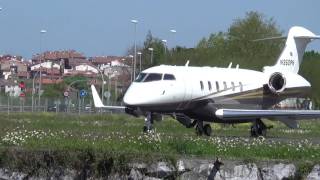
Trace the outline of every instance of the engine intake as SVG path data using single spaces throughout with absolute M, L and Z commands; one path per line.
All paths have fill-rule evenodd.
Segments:
M 276 94 L 280 93 L 285 89 L 286 81 L 285 77 L 281 73 L 277 72 L 275 73 L 273 73 L 270 77 L 269 81 L 268 86 L 271 92 Z

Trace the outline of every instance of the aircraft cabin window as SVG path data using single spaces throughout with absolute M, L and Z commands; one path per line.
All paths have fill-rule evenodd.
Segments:
M 136 79 L 135 78 L 135 82 L 142 82 L 146 76 L 148 74 L 144 73 L 140 73 Z
M 242 82 L 239 82 L 240 90 L 241 93 L 243 91 L 243 87 Z
M 216 83 L 216 87 L 217 91 L 221 90 L 219 88 L 219 84 L 217 80 Z
M 174 75 L 170 74 L 165 74 L 163 80 L 175 80 L 175 79 Z
M 224 90 L 228 89 L 227 88 L 227 84 L 224 80 L 223 84 L 224 86 Z
M 200 81 L 200 86 L 202 91 L 204 88 L 204 86 L 202 81 Z
M 210 92 L 212 89 L 211 83 L 212 82 L 208 81 L 208 88 Z
M 232 90 L 233 91 L 235 91 L 235 86 L 234 82 L 231 82 Z
M 160 81 L 162 78 L 162 74 L 154 73 L 149 73 L 146 78 L 145 78 L 143 82 Z

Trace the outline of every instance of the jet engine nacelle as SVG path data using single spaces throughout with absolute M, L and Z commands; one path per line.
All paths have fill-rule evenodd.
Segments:
M 279 93 L 283 92 L 283 91 L 286 87 L 286 79 L 283 74 L 279 72 L 276 72 L 272 74 L 269 79 L 268 86 L 270 91 L 275 94 L 279 94 Z

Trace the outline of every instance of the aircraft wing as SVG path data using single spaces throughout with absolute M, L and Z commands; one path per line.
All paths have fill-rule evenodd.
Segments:
M 228 120 L 247 119 L 268 118 L 273 119 L 271 118 L 276 118 L 280 120 L 285 120 L 290 119 L 294 120 L 309 119 L 313 119 L 320 118 L 320 110 L 258 110 L 238 109 L 218 109 L 215 113 L 215 114 L 218 118 Z
M 94 102 L 94 106 L 98 108 L 114 109 L 125 109 L 125 107 L 123 106 L 105 106 L 102 102 L 100 98 L 94 85 L 91 85 L 92 94 Z

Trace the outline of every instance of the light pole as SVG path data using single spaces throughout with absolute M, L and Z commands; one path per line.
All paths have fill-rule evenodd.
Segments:
M 40 58 L 39 56 L 40 60 L 40 73 L 39 84 L 38 99 L 38 105 L 40 109 L 41 103 L 41 95 L 40 91 L 41 93 L 42 78 L 42 55 L 41 57 L 42 49 L 42 35 L 43 35 L 48 31 L 44 30 L 41 30 L 40 33 Z M 45 58 L 45 54 L 43 52 L 43 58 Z
M 35 92 L 34 83 L 35 77 L 38 75 L 39 71 L 38 71 L 34 74 L 33 79 L 32 83 L 33 81 L 32 86 L 32 113 L 34 110 L 34 96 Z
M 142 54 L 141 52 L 137 52 L 137 53 L 139 56 L 139 74 L 141 72 L 142 68 L 141 64 L 142 62 L 142 58 L 141 60 L 142 56 L 141 58 Z
M 172 48 L 174 48 L 173 41 L 174 37 L 174 33 L 175 34 L 178 32 L 174 29 L 171 29 L 170 31 L 172 35 L 173 33 L 173 36 L 171 40 L 172 44 Z
M 151 57 L 150 62 L 151 66 L 153 63 L 153 53 L 154 49 L 153 48 L 149 48 L 148 49 L 151 53 Z
M 135 79 L 136 64 L 136 53 L 137 55 L 136 48 L 136 26 L 138 22 L 139 21 L 134 19 L 130 21 L 132 22 L 131 23 L 135 24 L 134 25 L 134 58 L 133 73 L 133 79 Z
M 101 100 L 103 104 L 104 96 L 104 88 L 105 82 L 104 77 L 104 73 L 102 73 L 102 70 L 97 69 L 99 72 L 101 76 L 102 80 L 102 86 L 101 99 Z
M 134 59 L 133 61 L 134 56 L 133 55 L 129 55 L 129 59 L 130 57 L 132 61 L 132 65 L 131 70 L 133 67 L 133 63 Z M 130 75 L 130 79 L 131 83 L 133 81 L 132 77 L 133 77 L 132 73 L 134 72 L 131 72 Z
M 164 52 L 166 56 L 167 43 L 167 40 L 163 39 L 162 41 L 164 45 Z

